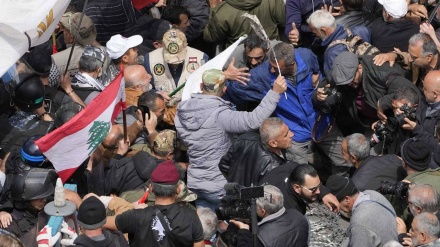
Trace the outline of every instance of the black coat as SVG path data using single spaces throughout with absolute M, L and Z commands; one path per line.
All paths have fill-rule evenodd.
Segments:
M 260 184 L 265 184 L 265 183 L 276 186 L 282 192 L 284 199 L 284 207 L 287 209 L 295 209 L 304 214 L 306 213 L 307 205 L 305 201 L 301 198 L 299 194 L 294 191 L 289 179 L 291 172 L 299 165 L 293 162 L 289 162 L 285 164 L 274 169 L 266 174 L 262 180 Z M 319 189 L 320 191 L 319 199 L 322 199 L 325 195 L 330 194 L 328 190 L 325 186 L 321 185 Z
M 113 233 L 107 230 L 103 230 L 103 235 L 104 233 L 105 238 L 104 240 L 98 241 L 92 239 L 84 234 L 79 235 L 74 241 L 74 245 L 80 247 L 129 247 L 129 244 L 120 231 L 114 231 Z
M 358 169 L 354 173 L 351 178 L 356 187 L 359 191 L 370 190 L 378 190 L 380 187 L 382 181 L 388 181 L 393 184 L 398 181 L 402 180 L 406 175 L 399 173 L 403 169 L 402 165 L 402 161 L 397 155 L 391 154 L 381 156 L 370 156 L 363 161 Z
M 219 168 L 223 175 L 224 175 L 228 182 L 235 182 L 241 185 L 248 187 L 252 184 L 256 185 L 259 184 L 264 175 L 271 170 L 285 163 L 286 159 L 278 155 L 267 149 L 262 143 L 259 134 L 253 132 L 249 132 L 238 137 L 225 155 L 221 159 L 219 163 Z
M 146 181 L 150 179 L 151 173 L 163 160 L 158 159 L 150 155 L 144 151 L 140 151 L 132 157 L 124 157 L 120 155 L 115 155 L 110 161 L 108 169 L 105 172 L 105 194 L 114 193 L 118 194 L 122 192 L 131 190 L 141 188 Z
M 415 137 L 424 141 L 428 143 L 430 147 L 432 152 L 435 152 L 439 143 L 438 139 L 435 136 L 435 126 L 437 122 L 440 118 L 440 110 L 436 111 L 432 113 L 428 116 L 426 114 L 428 106 L 427 102 L 423 99 L 421 99 L 416 111 L 417 119 L 416 117 L 417 126 L 413 129 L 411 137 Z
M 259 223 L 259 227 L 258 238 L 262 244 L 266 247 L 282 247 L 287 246 L 304 247 L 308 247 L 308 239 L 309 225 L 307 219 L 296 210 L 292 209 L 285 210 L 284 208 L 272 215 L 270 215 L 265 218 Z M 276 214 L 280 214 L 279 216 Z

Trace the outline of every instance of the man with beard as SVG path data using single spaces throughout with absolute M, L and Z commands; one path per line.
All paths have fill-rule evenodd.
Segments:
M 266 174 L 261 183 L 263 184 L 267 183 L 275 186 L 279 188 L 283 194 L 284 198 L 284 207 L 287 209 L 293 208 L 304 214 L 306 213 L 307 205 L 320 199 L 330 210 L 337 211 L 339 210 L 339 204 L 336 199 L 321 182 L 317 172 L 312 166 L 306 164 L 300 165 L 294 162 L 290 162 L 277 167 Z
M 335 195 L 339 202 L 339 206 L 342 211 L 350 215 L 350 224 L 347 231 L 348 240 L 349 242 L 347 246 L 382 246 L 386 243 L 392 240 L 397 240 L 396 214 L 392 206 L 383 195 L 371 190 L 359 191 L 358 190 L 351 179 L 337 175 L 333 175 L 328 178 L 326 185 L 330 191 Z M 376 220 L 379 215 L 381 220 Z

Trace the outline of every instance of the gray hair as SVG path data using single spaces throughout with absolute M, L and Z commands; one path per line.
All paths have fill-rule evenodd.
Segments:
M 278 61 L 284 61 L 286 65 L 290 65 L 294 63 L 295 61 L 295 54 L 294 47 L 290 44 L 283 42 L 277 44 L 272 48 L 274 52 L 269 52 L 269 58 L 271 61 L 275 61 L 274 54 L 272 53 L 275 53 L 275 55 Z
M 267 145 L 269 141 L 273 140 L 274 139 L 280 134 L 280 130 L 284 123 L 284 121 L 280 118 L 276 117 L 272 117 L 263 121 L 261 125 L 259 130 L 262 143 L 265 145 Z
M 418 46 L 419 44 L 417 43 L 422 42 L 422 53 L 424 57 L 425 57 L 431 54 L 435 56 L 438 52 L 437 47 L 435 43 L 430 36 L 424 33 L 418 33 L 411 36 L 411 38 L 409 40 L 409 44 L 414 46 Z
M 327 11 L 321 10 L 317 10 L 311 14 L 307 20 L 307 23 L 317 29 L 319 29 L 323 27 L 334 28 L 336 27 L 336 22 L 334 17 Z
M 203 230 L 204 239 L 206 240 L 210 240 L 215 233 L 217 229 L 218 224 L 218 220 L 217 216 L 211 209 L 201 207 L 203 208 L 197 208 L 197 213 L 201 222 Z
M 430 238 L 434 238 L 437 239 L 440 232 L 440 226 L 439 221 L 436 215 L 432 213 L 429 213 L 425 212 L 415 216 L 414 220 L 417 220 L 418 225 L 417 223 L 418 231 L 421 232 L 426 233 Z
M 436 190 L 432 185 L 426 184 L 416 184 L 411 186 L 408 193 L 411 195 L 411 203 L 415 206 L 420 207 L 423 213 L 424 212 L 436 213 L 439 209 L 439 196 Z
M 261 197 L 256 200 L 257 207 L 264 209 L 266 211 L 267 215 L 271 215 L 277 212 L 283 208 L 284 202 L 283 195 L 280 190 L 276 187 L 272 185 L 265 185 L 264 188 L 264 197 Z
M 177 194 L 176 193 L 176 192 L 178 185 L 177 183 L 173 185 L 158 184 L 158 183 L 151 182 L 153 193 L 156 196 L 154 197 L 168 198 L 172 197 Z
M 97 71 L 99 68 L 103 66 L 103 63 L 97 59 L 93 57 L 87 56 L 81 56 L 79 62 L 79 70 L 83 72 L 87 72 L 89 73 Z
M 368 139 L 363 134 L 355 133 L 350 135 L 345 138 L 347 142 L 348 152 L 350 155 L 354 155 L 357 159 L 358 161 L 362 161 L 366 159 L 370 154 L 370 144 Z

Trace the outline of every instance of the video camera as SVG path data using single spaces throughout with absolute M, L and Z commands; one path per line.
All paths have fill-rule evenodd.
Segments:
M 380 193 L 384 195 L 395 195 L 402 199 L 402 200 L 406 200 L 408 196 L 409 184 L 401 181 L 398 182 L 393 184 L 388 181 L 382 181 L 379 190 Z
M 251 218 L 251 204 L 250 200 L 254 198 L 264 197 L 264 186 L 249 187 L 245 187 L 241 186 L 237 183 L 227 183 L 224 187 L 227 194 L 221 199 L 221 203 L 217 209 L 216 208 L 216 213 L 219 220 L 227 220 L 231 219 L 238 220 L 244 222 L 250 222 Z

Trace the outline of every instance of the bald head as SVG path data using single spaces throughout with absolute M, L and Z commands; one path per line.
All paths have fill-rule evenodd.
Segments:
M 440 102 L 440 70 L 431 70 L 425 77 L 423 84 L 423 92 L 425 96 L 426 101 L 429 103 L 433 103 Z
M 150 87 L 151 75 L 148 74 L 143 65 L 131 65 L 126 67 L 124 71 L 125 87 L 135 89 L 144 92 L 150 91 Z
M 108 148 L 109 147 L 116 147 L 118 143 L 119 140 L 123 139 L 123 127 L 120 125 L 112 125 L 111 129 L 109 133 L 106 137 L 102 143 L 104 147 Z

